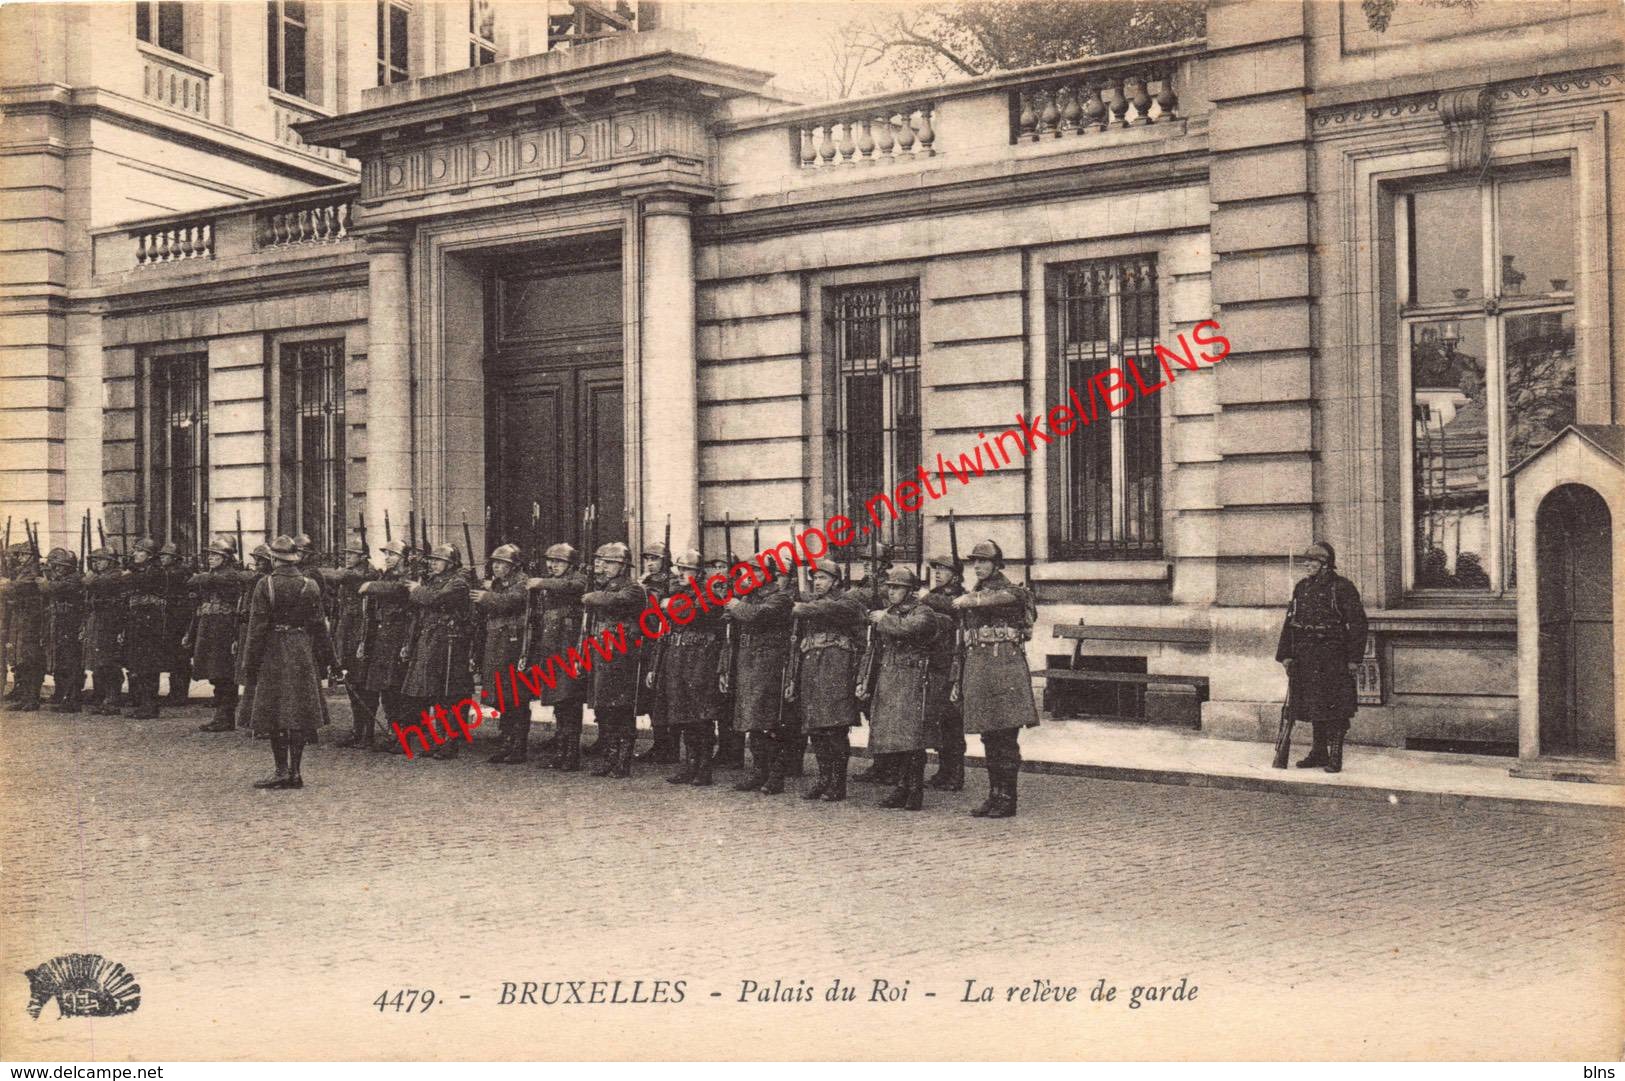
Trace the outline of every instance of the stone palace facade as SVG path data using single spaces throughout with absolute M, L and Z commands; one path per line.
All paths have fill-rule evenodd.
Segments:
M 600 20 L 562 49 L 541 4 L 271 3 L 8 5 L 2 9 L 5 305 L 0 310 L 4 514 L 45 522 L 43 541 L 75 547 L 80 515 L 194 548 L 208 533 L 305 531 L 331 549 L 364 511 L 375 544 L 417 512 L 437 539 L 575 540 L 581 508 L 596 505 L 601 533 L 657 539 L 670 515 L 675 544 L 748 548 L 753 521 L 770 544 L 798 520 L 821 521 L 1055 403 L 1108 367 L 1216 319 L 1233 347 L 1229 357 L 972 483 L 886 527 L 902 561 L 947 548 L 950 505 L 964 545 L 993 536 L 1043 602 L 1030 653 L 1034 670 L 1079 666 L 1103 679 L 1043 681 L 1050 712 L 1195 726 L 1219 738 L 1272 739 L 1286 681 L 1272 654 L 1297 551 L 1324 537 L 1367 600 L 1373 630 L 1352 740 L 1423 749 L 1518 750 L 1529 773 L 1605 775 L 1615 760 L 1620 722 L 1617 547 L 1625 376 L 1614 328 L 1625 324 L 1625 195 L 1620 23 L 1613 4 L 1583 0 L 1454 8 L 1403 0 L 1378 33 L 1355 2 L 1213 2 L 1204 39 L 824 105 L 784 101 L 766 73 L 714 60 L 681 28 L 622 32 Z M 1099 637 L 1059 638 L 1053 629 L 1082 622 Z

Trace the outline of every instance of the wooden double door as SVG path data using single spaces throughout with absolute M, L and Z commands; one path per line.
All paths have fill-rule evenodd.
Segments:
M 580 547 L 582 511 L 596 506 L 598 543 L 626 537 L 625 470 L 626 448 L 620 310 L 620 275 L 617 263 L 588 261 L 525 265 L 494 276 L 488 281 L 488 354 L 486 360 L 486 476 L 493 542 L 518 543 L 532 560 L 538 549 L 565 540 Z

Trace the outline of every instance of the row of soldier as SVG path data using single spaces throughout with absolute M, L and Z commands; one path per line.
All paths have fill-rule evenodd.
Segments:
M 203 731 L 251 730 L 271 741 L 276 770 L 259 788 L 302 788 L 302 751 L 328 719 L 320 677 L 341 675 L 351 708 L 352 732 L 338 745 L 450 759 L 459 752 L 448 712 L 458 702 L 500 701 L 498 765 L 530 761 L 571 773 L 596 756 L 595 776 L 629 778 L 635 760 L 679 764 L 669 783 L 712 786 L 718 767 L 745 769 L 734 790 L 782 794 L 812 745 L 819 776 L 801 796 L 833 802 L 846 798 L 850 730 L 867 718 L 873 766 L 858 778 L 892 785 L 881 806 L 917 810 L 924 804 L 926 751 L 936 749 L 940 765 L 929 787 L 960 790 L 967 733 L 982 735 L 990 786 L 977 817 L 1015 815 L 1020 729 L 1038 723 L 1024 649 L 1035 615 L 1031 593 L 1005 578 L 999 546 L 986 540 L 971 551 L 966 574 L 950 554 L 929 560 L 929 581 L 881 556 L 860 585 L 831 560 L 817 560 L 801 583 L 766 560 L 753 564 L 690 550 L 674 559 L 661 541 L 646 547 L 636 568 L 627 544 L 598 546 L 588 567 L 567 542 L 547 548 L 537 577 L 527 575 L 520 548 L 504 543 L 490 554 L 487 580 L 463 567 L 457 546 L 386 543 L 380 572 L 363 543 L 345 549 L 341 567 L 321 567 L 304 535 L 258 546 L 245 567 L 231 538 L 222 536 L 206 549 L 206 568 L 193 574 L 171 547 L 139 539 L 126 560 L 104 547 L 94 551 L 82 576 L 72 553 L 53 548 L 42 576 L 30 546 L 13 546 L 4 595 L 5 634 L 18 681 L 12 708 L 37 709 L 44 672 L 54 676 L 53 709 L 78 710 L 88 668 L 93 711 L 117 712 L 122 673 L 129 672 L 130 717 L 157 717 L 159 674 L 169 672 L 171 700 L 183 701 L 192 676 L 212 682 L 214 714 Z M 670 599 L 688 582 L 729 581 L 742 566 L 766 579 L 640 648 L 594 665 L 590 674 L 528 689 L 522 680 L 476 694 L 476 681 L 579 648 L 585 638 L 634 622 L 649 605 Z M 555 734 L 532 752 L 531 703 L 552 709 Z M 650 716 L 654 746 L 634 757 L 637 716 Z M 594 746 L 582 747 L 583 716 L 590 705 L 600 733 Z

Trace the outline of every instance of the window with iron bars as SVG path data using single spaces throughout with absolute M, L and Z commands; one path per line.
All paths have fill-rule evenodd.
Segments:
M 878 493 L 891 493 L 899 481 L 915 475 L 921 459 L 920 318 L 918 282 L 906 281 L 842 288 L 831 292 L 829 309 L 833 356 L 834 427 L 828 433 L 833 451 L 835 504 L 856 524 L 868 521 L 867 501 Z M 892 545 L 898 563 L 914 562 L 920 552 L 921 516 L 906 513 L 884 524 L 883 541 Z
M 208 357 L 206 351 L 153 355 L 146 357 L 146 417 L 147 497 L 143 517 L 147 532 L 162 543 L 174 542 L 183 553 L 196 553 L 209 536 L 208 397 Z
M 1161 555 L 1161 480 L 1160 397 L 1140 394 L 1123 410 L 1110 414 L 1102 405 L 1095 422 L 1069 436 L 1058 462 L 1052 552 L 1059 558 L 1151 558 Z M 1110 367 L 1122 367 L 1123 357 L 1152 358 L 1158 329 L 1158 288 L 1155 256 L 1143 255 L 1059 265 L 1050 268 L 1047 279 L 1052 401 L 1065 402 L 1074 387 L 1081 402 L 1090 402 L 1089 380 Z
M 280 478 L 277 520 L 279 530 L 309 534 L 321 553 L 332 553 L 344 544 L 346 524 L 345 449 L 345 401 L 343 341 L 335 340 L 284 344 L 280 356 Z

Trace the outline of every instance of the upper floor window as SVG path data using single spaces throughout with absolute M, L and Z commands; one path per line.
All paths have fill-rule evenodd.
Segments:
M 307 97 L 307 5 L 301 0 L 267 0 L 267 62 L 268 86 L 296 97 Z
M 1409 540 L 1405 555 L 1406 582 L 1416 590 L 1507 590 L 1514 584 L 1511 486 L 1505 474 L 1576 418 L 1574 197 L 1566 170 L 1492 175 L 1481 182 L 1419 188 L 1396 198 L 1395 229 L 1401 383 L 1410 414 L 1405 500 Z
M 145 490 L 147 495 L 145 520 L 148 533 L 163 542 L 175 542 L 183 552 L 198 552 L 202 541 L 209 537 L 208 397 L 208 354 L 201 351 L 147 355 L 142 388 L 146 402 L 142 445 L 147 462 Z
M 834 425 L 829 434 L 835 461 L 835 505 L 854 522 L 869 521 L 866 502 L 877 494 L 893 492 L 898 483 L 914 475 L 921 462 L 920 313 L 918 282 L 913 280 L 842 288 L 832 294 Z M 913 562 L 919 552 L 921 515 L 903 513 L 885 525 L 892 533 L 883 539 L 894 546 L 897 562 Z
M 377 72 L 378 86 L 409 79 L 409 6 L 394 0 L 377 0 Z
M 1155 557 L 1161 553 L 1161 488 L 1162 470 L 1160 396 L 1140 394 L 1118 413 L 1100 409 L 1097 420 L 1066 438 L 1051 491 L 1056 492 L 1052 550 L 1058 558 L 1118 558 Z M 1051 266 L 1047 276 L 1051 385 L 1054 401 L 1066 401 L 1075 387 L 1081 400 L 1089 401 L 1089 381 L 1112 366 L 1121 368 L 1124 356 L 1152 358 L 1158 330 L 1158 288 L 1155 256 L 1145 255 Z
M 469 0 L 469 67 L 475 67 L 496 62 L 496 47 L 494 33 L 495 12 L 492 0 Z
M 180 2 L 158 2 L 154 0 L 139 0 L 135 5 L 136 35 L 139 40 L 155 45 L 172 52 L 185 54 L 185 4 Z

